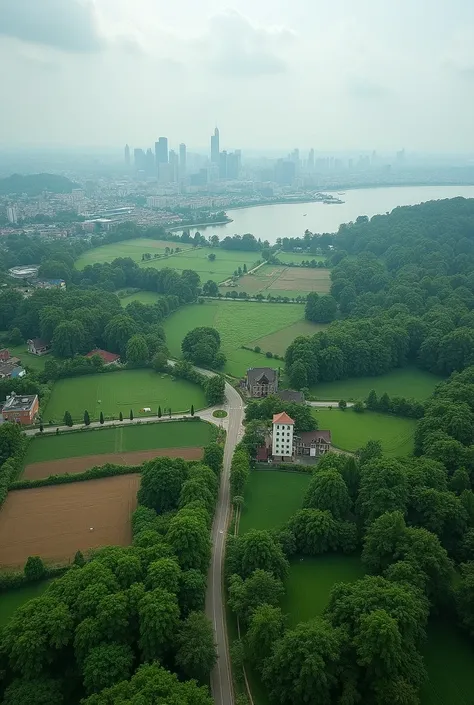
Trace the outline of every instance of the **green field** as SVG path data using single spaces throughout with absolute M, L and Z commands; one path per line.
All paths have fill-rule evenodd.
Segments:
M 271 529 L 281 526 L 297 511 L 302 507 L 303 499 L 311 478 L 310 473 L 290 473 L 275 471 L 260 470 L 251 472 L 245 491 L 245 500 L 240 519 L 239 531 L 240 535 L 252 528 L 261 529 Z
M 283 361 L 268 359 L 263 355 L 241 349 L 242 344 L 250 346 L 259 338 L 280 331 L 288 330 L 295 322 L 303 320 L 304 310 L 300 304 L 277 304 L 229 301 L 207 301 L 202 305 L 194 304 L 183 307 L 168 317 L 164 322 L 164 327 L 170 352 L 175 357 L 181 357 L 181 342 L 188 331 L 199 326 L 209 326 L 217 329 L 221 337 L 222 349 L 228 359 L 225 371 L 234 376 L 243 376 L 249 367 L 270 366 L 276 368 L 283 366 Z M 292 341 L 290 332 L 287 341 L 287 346 Z
M 51 580 L 46 580 L 41 582 L 25 586 L 14 590 L 10 590 L 0 593 L 0 627 L 6 624 L 16 610 L 26 602 L 31 599 L 41 596 L 51 582 Z
M 140 291 L 133 294 L 125 296 L 120 298 L 120 302 L 122 307 L 126 307 L 130 303 L 137 301 L 146 305 L 151 305 L 156 303 L 163 296 L 155 292 L 147 291 Z
M 151 408 L 149 415 L 156 415 L 158 407 L 167 408 L 171 407 L 173 413 L 188 411 L 193 404 L 196 410 L 207 407 L 204 392 L 200 386 L 184 380 L 176 380 L 171 376 L 159 374 L 149 369 L 98 374 L 60 380 L 55 383 L 51 396 L 46 408 L 42 413 L 43 422 L 48 423 L 52 421 L 61 424 L 66 410 L 70 412 L 75 420 L 82 422 L 84 410 L 88 410 L 92 421 L 97 421 L 102 410 L 105 417 L 118 417 L 120 411 L 127 418 L 131 408 L 135 417 L 144 416 L 148 414 L 139 411 L 145 407 Z
M 295 559 L 291 564 L 289 575 L 285 584 L 286 593 L 283 602 L 283 610 L 288 614 L 289 626 L 293 626 L 302 621 L 306 621 L 322 614 L 328 603 L 330 593 L 334 584 L 340 582 L 353 582 L 364 576 L 364 570 L 359 556 L 345 556 L 337 554 L 327 554 L 315 557 L 304 557 L 304 559 Z
M 178 245 L 184 248 L 185 246 L 178 243 L 142 238 L 138 238 L 110 244 L 91 249 L 83 254 L 76 260 L 75 265 L 76 269 L 82 270 L 85 266 L 100 263 L 110 262 L 119 257 L 128 257 L 137 262 L 141 262 L 142 255 L 146 253 L 155 254 L 153 253 L 164 254 L 166 247 L 174 248 Z
M 22 365 L 27 366 L 36 371 L 43 371 L 46 360 L 52 359 L 51 354 L 40 356 L 34 355 L 28 352 L 26 343 L 18 346 L 11 346 L 9 345 L 5 346 L 9 350 L 12 357 L 16 357 L 20 359 Z
M 176 421 L 172 422 L 116 427 L 57 435 L 46 435 L 42 437 L 36 437 L 30 442 L 24 464 L 69 458 L 108 453 L 115 453 L 178 447 L 203 447 L 212 441 L 214 428 L 209 423 L 199 422 L 185 423 Z
M 261 257 L 259 252 L 221 250 L 217 248 L 200 247 L 178 253 L 162 259 L 147 262 L 143 265 L 160 269 L 168 267 L 181 271 L 186 269 L 195 271 L 199 274 L 202 283 L 211 280 L 217 283 L 221 282 L 232 276 L 234 271 L 245 264 L 248 270 L 255 266 Z M 214 254 L 217 258 L 211 262 L 208 258 L 209 254 Z
M 292 253 L 281 251 L 276 254 L 276 257 L 283 263 L 294 263 L 298 264 L 304 261 L 310 261 L 314 260 L 317 262 L 326 262 L 326 257 L 304 253 Z
M 412 398 L 423 401 L 429 397 L 437 384 L 444 379 L 415 367 L 399 368 L 378 377 L 363 377 L 324 383 L 320 383 L 312 387 L 310 391 L 317 399 L 326 400 L 365 400 L 373 388 L 379 396 L 386 392 L 391 396 L 400 396 L 408 398 Z
M 306 294 L 313 291 L 320 293 L 327 293 L 330 288 L 330 269 L 289 267 L 282 265 L 264 265 L 253 272 L 240 278 L 232 288 L 221 286 L 220 291 L 224 294 L 230 290 L 238 292 L 245 292 L 251 296 L 261 294 L 266 297 L 270 295 L 292 298 Z
M 304 336 L 313 335 L 319 331 L 325 329 L 328 324 L 316 324 L 303 319 L 288 327 L 257 339 L 248 344 L 252 347 L 259 346 L 264 353 L 268 351 L 283 356 L 289 344 L 298 336 Z
M 366 444 L 368 440 L 377 440 L 381 442 L 384 454 L 390 456 L 400 456 L 412 454 L 414 445 L 414 433 L 416 426 L 416 420 L 409 419 L 368 411 L 357 413 L 349 408 L 344 412 L 338 409 L 313 409 L 313 414 L 317 420 L 319 428 L 331 431 L 333 445 L 338 448 L 353 452 Z
M 467 636 L 457 629 L 453 624 L 433 619 L 428 626 L 427 633 L 428 639 L 422 651 L 428 675 L 428 679 L 421 689 L 421 705 L 472 705 L 474 690 L 474 649 Z

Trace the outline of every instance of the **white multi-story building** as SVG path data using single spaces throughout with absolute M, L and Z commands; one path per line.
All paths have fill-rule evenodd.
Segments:
M 18 220 L 18 211 L 17 207 L 13 205 L 14 206 L 8 206 L 7 209 L 7 218 L 10 224 L 17 224 Z
M 293 447 L 294 421 L 284 412 L 273 415 L 272 428 L 272 455 L 275 456 L 285 458 L 285 457 L 289 458 L 293 456 Z

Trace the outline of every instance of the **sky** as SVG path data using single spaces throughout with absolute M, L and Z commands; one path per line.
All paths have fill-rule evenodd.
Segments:
M 474 2 L 468 0 L 265 0 L 59 0 L 0 0 L 0 142 L 3 146 L 28 145 L 150 147 L 159 136 L 168 136 L 172 148 L 185 141 L 189 148 L 206 148 L 216 123 L 221 131 L 221 149 L 285 149 L 313 147 L 320 151 L 366 149 L 474 153 Z

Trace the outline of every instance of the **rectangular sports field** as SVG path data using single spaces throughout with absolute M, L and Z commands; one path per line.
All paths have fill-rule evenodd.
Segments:
M 91 249 L 81 255 L 75 263 L 75 267 L 81 271 L 85 266 L 100 263 L 110 262 L 117 258 L 124 258 L 128 257 L 137 262 L 141 262 L 142 255 L 146 253 L 155 254 L 164 254 L 166 247 L 173 248 L 182 244 L 178 243 L 142 238 L 138 238 L 110 244 Z
M 158 406 L 171 408 L 173 413 L 188 411 L 193 404 L 196 410 L 206 407 L 204 391 L 200 386 L 184 380 L 175 380 L 172 376 L 156 373 L 151 369 L 121 371 L 60 380 L 55 383 L 51 396 L 46 408 L 42 413 L 44 423 L 62 423 L 65 411 L 69 411 L 75 421 L 82 422 L 84 411 L 89 411 L 91 420 L 98 421 L 101 410 L 106 418 L 117 418 L 120 411 L 127 419 L 131 408 L 135 417 L 157 414 Z M 151 408 L 151 412 L 140 412 L 146 407 Z
M 326 399 L 335 401 L 341 399 L 348 401 L 355 400 L 365 400 L 372 389 L 380 396 L 385 392 L 392 396 L 399 396 L 416 399 L 420 401 L 426 400 L 432 393 L 437 384 L 445 380 L 442 378 L 415 367 L 405 367 L 400 369 L 396 369 L 383 375 L 375 377 L 362 377 L 316 384 L 311 389 L 311 393 L 318 399 L 324 400 Z
M 252 273 L 239 278 L 236 285 L 230 289 L 222 286 L 220 290 L 223 294 L 229 290 L 244 291 L 250 295 L 263 294 L 261 295 L 286 296 L 292 298 L 306 294 L 310 292 L 327 293 L 330 288 L 330 269 L 290 267 L 275 265 L 264 265 Z
M 413 452 L 414 444 L 415 420 L 367 411 L 363 413 L 356 413 L 349 407 L 345 412 L 336 408 L 330 409 L 313 409 L 312 411 L 318 423 L 319 429 L 330 430 L 334 446 L 343 450 L 354 452 L 371 440 L 381 441 L 383 453 L 391 457 L 409 455 Z
M 244 505 L 242 509 L 238 533 L 242 534 L 251 529 L 273 529 L 282 525 L 297 511 L 302 508 L 303 500 L 311 478 L 311 473 L 291 473 L 267 470 L 259 470 L 251 472 L 245 491 Z
M 125 546 L 131 544 L 131 516 L 137 504 L 136 494 L 140 483 L 140 475 L 125 475 L 91 481 L 10 492 L 0 512 L 0 565 L 11 568 L 23 566 L 28 556 L 39 555 L 46 561 L 65 562 L 71 560 L 78 549 L 84 552 L 106 545 L 118 545 Z
M 285 331 L 289 330 L 287 346 L 292 340 L 291 325 L 304 320 L 304 307 L 299 304 L 278 304 L 232 301 L 206 301 L 203 305 L 195 304 L 183 307 L 171 315 L 163 322 L 168 344 L 172 356 L 181 357 L 181 342 L 188 331 L 199 326 L 209 326 L 217 329 L 221 337 L 222 349 L 228 359 L 225 371 L 234 376 L 243 376 L 249 367 L 257 367 L 268 366 L 276 368 L 283 366 L 282 360 L 267 359 L 264 355 L 241 349 L 242 344 L 253 348 L 257 339 L 281 331 L 283 336 Z

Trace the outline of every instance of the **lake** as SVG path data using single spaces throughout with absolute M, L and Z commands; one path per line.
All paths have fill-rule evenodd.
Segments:
M 277 238 L 302 236 L 306 228 L 313 232 L 336 232 L 341 223 L 353 221 L 360 215 L 372 216 L 389 212 L 398 206 L 413 205 L 427 201 L 457 197 L 474 198 L 474 186 L 409 186 L 405 187 L 386 187 L 349 190 L 339 197 L 345 203 L 338 205 L 328 205 L 317 202 L 260 206 L 226 211 L 233 222 L 220 226 L 209 227 L 205 229 L 206 238 L 215 233 L 222 239 L 229 235 L 251 233 L 257 238 L 269 241 L 272 245 Z

